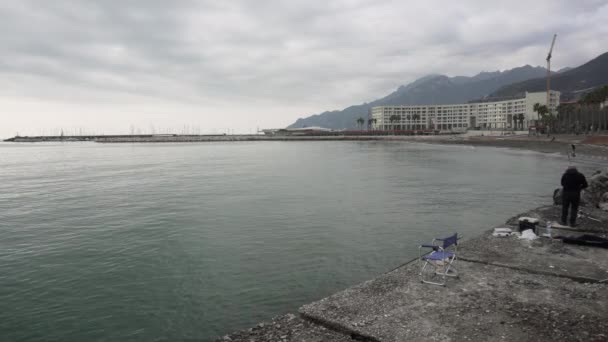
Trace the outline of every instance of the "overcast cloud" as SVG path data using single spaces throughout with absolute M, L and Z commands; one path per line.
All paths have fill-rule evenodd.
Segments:
M 406 1 L 352 0 L 261 1 L 61 0 L 5 0 L 0 3 L 0 137 L 57 132 L 61 128 L 90 132 L 127 133 L 132 125 L 143 131 L 169 129 L 175 131 L 199 129 L 203 132 L 226 131 L 247 132 L 260 128 L 284 126 L 303 116 L 372 100 L 427 74 L 472 75 L 482 71 L 504 70 L 527 64 L 542 66 L 554 31 L 558 36 L 553 61 L 555 68 L 578 65 L 608 50 L 608 5 L 607 1 L 509 1 L 508 5 L 490 1 Z

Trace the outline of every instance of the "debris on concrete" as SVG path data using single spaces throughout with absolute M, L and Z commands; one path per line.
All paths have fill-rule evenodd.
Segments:
M 532 240 L 534 240 L 538 238 L 538 237 L 531 228 L 526 230 L 524 230 L 519 237 L 519 239 Z
M 495 237 L 507 237 L 512 235 L 513 233 L 512 229 L 510 228 L 494 228 L 494 230 L 492 234 Z

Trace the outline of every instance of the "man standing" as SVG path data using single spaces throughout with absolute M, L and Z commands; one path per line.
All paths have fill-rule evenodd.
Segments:
M 571 206 L 570 219 L 570 226 L 576 226 L 576 221 L 579 203 L 580 203 L 580 192 L 588 186 L 585 176 L 577 170 L 575 166 L 569 166 L 563 175 L 561 181 L 561 185 L 563 186 L 562 199 L 562 213 L 561 224 L 566 225 L 569 209 Z

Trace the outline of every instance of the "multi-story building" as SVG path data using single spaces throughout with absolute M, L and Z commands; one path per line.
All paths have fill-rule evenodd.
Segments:
M 371 118 L 374 119 L 373 128 L 379 130 L 427 130 L 450 131 L 463 131 L 469 129 L 526 129 L 530 126 L 534 126 L 537 119 L 537 114 L 534 110 L 534 104 L 545 105 L 547 101 L 546 92 L 537 92 L 535 93 L 525 93 L 524 96 L 506 99 L 496 99 L 484 100 L 462 104 L 432 105 L 396 105 L 372 107 L 371 112 Z M 559 103 L 560 91 L 551 91 L 548 109 L 552 113 L 556 113 L 556 109 Z

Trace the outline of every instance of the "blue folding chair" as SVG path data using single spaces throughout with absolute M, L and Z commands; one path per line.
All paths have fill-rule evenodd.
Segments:
M 445 286 L 446 282 L 446 277 L 458 277 L 458 272 L 456 267 L 457 255 L 458 236 L 456 232 L 455 234 L 446 238 L 436 238 L 429 244 L 423 244 L 419 246 L 419 262 L 421 265 L 420 275 L 422 283 Z M 422 248 L 429 248 L 433 250 L 428 253 L 422 254 Z

